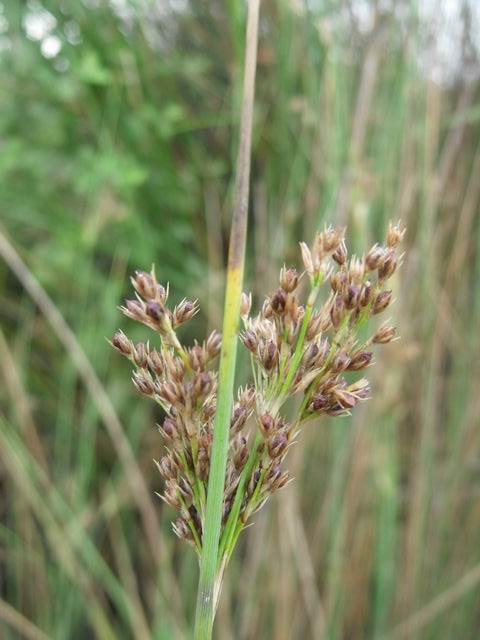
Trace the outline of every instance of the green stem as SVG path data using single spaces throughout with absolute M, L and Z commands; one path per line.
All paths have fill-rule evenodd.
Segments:
M 291 385 L 297 372 L 303 353 L 303 347 L 308 326 L 316 299 L 317 298 L 321 283 L 320 282 L 312 288 L 309 296 L 306 307 L 300 332 L 292 359 L 288 369 L 287 375 L 280 391 L 277 402 L 277 408 L 280 407 L 288 393 Z
M 263 441 L 261 435 L 257 433 L 256 439 L 243 470 L 236 490 L 235 497 L 227 522 L 225 526 L 220 545 L 219 560 L 221 562 L 225 551 L 231 546 L 231 541 L 237 525 L 239 518 L 240 511 L 244 496 L 244 488 L 258 460 L 259 448 Z
M 227 565 L 235 547 L 239 537 L 246 524 L 251 513 L 258 504 L 258 498 L 263 485 L 263 483 L 267 470 L 263 469 L 254 492 L 249 502 L 241 519 L 238 518 L 230 533 L 228 542 L 225 546 L 224 551 L 224 556 L 222 562 Z
M 195 640 L 211 640 L 219 586 L 218 561 L 225 478 L 229 439 L 229 431 L 232 407 L 241 293 L 243 283 L 244 261 L 246 239 L 250 170 L 251 141 L 257 49 L 259 5 L 261 0 L 250 0 L 248 4 L 248 15 L 245 56 L 245 63 L 238 158 L 234 197 L 234 207 L 230 239 L 224 313 L 222 349 L 220 357 L 217 405 L 207 497 L 205 528 L 201 558 L 194 635 Z

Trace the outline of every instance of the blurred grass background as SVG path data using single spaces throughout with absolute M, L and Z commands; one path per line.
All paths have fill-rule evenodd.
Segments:
M 134 338 L 146 335 L 121 318 L 116 306 L 129 291 L 127 274 L 155 262 L 159 279 L 171 282 L 173 298 L 198 297 L 204 313 L 184 331 L 187 341 L 220 324 L 226 240 L 229 225 L 244 28 L 244 3 L 196 0 L 48 0 L 0 2 L 0 638 L 188 639 L 194 610 L 197 569 L 193 552 L 178 544 L 170 530 L 171 511 L 153 496 L 161 481 L 151 461 L 161 453 L 154 408 L 135 394 L 125 362 L 111 351 L 105 339 L 120 325 Z M 480 105 L 479 101 L 480 9 L 476 1 L 263 0 L 259 54 L 247 284 L 258 300 L 273 284 L 282 261 L 298 262 L 298 242 L 324 223 L 349 223 L 349 246 L 357 251 L 382 238 L 389 219 L 401 218 L 408 227 L 406 262 L 395 284 L 399 299 L 392 313 L 403 339 L 382 350 L 371 374 L 374 398 L 349 420 L 325 420 L 307 430 L 289 462 L 297 481 L 269 504 L 243 538 L 228 576 L 215 634 L 221 640 L 262 638 L 474 640 L 480 636 L 480 330 Z

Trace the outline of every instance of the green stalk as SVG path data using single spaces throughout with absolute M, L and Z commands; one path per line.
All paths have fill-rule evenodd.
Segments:
M 220 540 L 219 560 L 221 563 L 224 553 L 228 558 L 233 548 L 232 542 L 239 518 L 241 506 L 244 496 L 244 489 L 246 484 L 249 479 L 254 468 L 258 461 L 259 453 L 259 448 L 262 443 L 262 438 L 258 432 L 252 448 L 245 466 L 240 477 L 231 511 L 225 526 L 221 541 Z
M 238 157 L 226 284 L 222 347 L 220 359 L 218 396 L 207 498 L 205 527 L 201 559 L 194 636 L 195 640 L 211 640 L 216 603 L 222 577 L 218 571 L 218 561 L 226 466 L 228 450 L 230 421 L 232 408 L 241 294 L 242 290 L 246 239 L 250 170 L 251 143 L 257 49 L 258 20 L 260 0 L 249 0 L 248 12 L 243 89 Z
M 302 324 L 297 342 L 290 366 L 276 402 L 275 410 L 277 411 L 285 399 L 296 374 L 303 355 L 303 347 L 308 326 L 319 291 L 322 282 L 320 281 L 314 285 L 309 295 Z

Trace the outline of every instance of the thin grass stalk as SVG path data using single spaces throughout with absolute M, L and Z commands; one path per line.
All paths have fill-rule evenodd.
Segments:
M 0 598 L 0 618 L 5 624 L 10 626 L 14 630 L 18 631 L 21 636 L 27 640 L 48 640 L 48 636 L 42 631 L 30 620 L 19 611 L 12 606 L 2 598 Z
M 219 370 L 219 385 L 207 502 L 205 528 L 201 558 L 195 625 L 195 640 L 208 640 L 212 637 L 213 624 L 222 578 L 219 568 L 219 547 L 230 422 L 233 400 L 233 390 L 236 362 L 241 296 L 243 283 L 249 191 L 251 144 L 257 50 L 259 8 L 261 0 L 249 0 L 247 26 L 243 90 L 239 146 L 227 271 L 223 329 L 223 339 Z

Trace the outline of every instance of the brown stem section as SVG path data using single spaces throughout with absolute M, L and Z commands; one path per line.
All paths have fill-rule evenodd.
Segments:
M 250 0 L 246 40 L 245 67 L 243 86 L 243 96 L 241 112 L 239 147 L 237 161 L 237 170 L 234 194 L 234 208 L 230 238 L 228 265 L 229 269 L 243 268 L 246 239 L 251 159 L 251 147 L 254 101 L 254 92 L 256 68 L 257 48 L 258 18 L 260 0 Z

